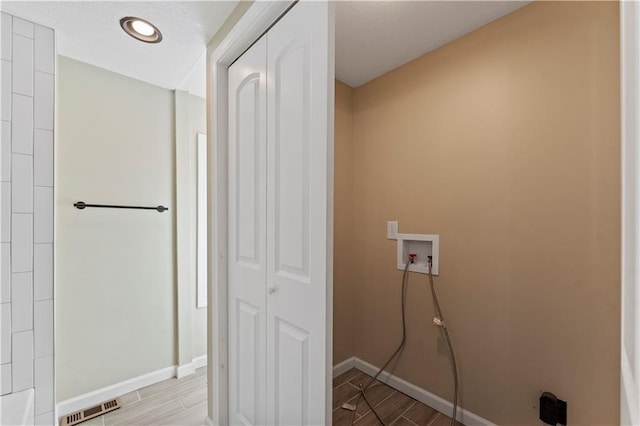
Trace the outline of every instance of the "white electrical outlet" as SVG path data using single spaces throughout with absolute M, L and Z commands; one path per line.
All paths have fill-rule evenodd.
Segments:
M 396 221 L 388 221 L 387 224 L 387 239 L 397 239 L 398 233 L 398 222 Z

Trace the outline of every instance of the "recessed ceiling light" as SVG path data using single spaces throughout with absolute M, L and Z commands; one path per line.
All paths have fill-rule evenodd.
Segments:
M 132 37 L 138 40 L 149 43 L 159 43 L 162 39 L 162 35 L 158 28 L 149 22 L 143 19 L 135 17 L 125 17 L 120 20 L 120 25 L 125 32 Z
M 154 27 L 147 23 L 143 21 L 138 20 L 134 20 L 131 24 L 132 28 L 138 33 L 145 36 L 151 36 L 153 35 L 155 31 Z

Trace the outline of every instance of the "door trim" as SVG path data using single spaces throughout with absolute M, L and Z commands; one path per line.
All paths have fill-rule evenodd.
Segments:
M 621 134 L 621 182 L 622 186 L 621 251 L 621 317 L 620 418 L 621 424 L 640 424 L 640 329 L 638 323 L 640 312 L 640 265 L 638 259 L 640 251 L 640 124 L 637 117 L 640 112 L 640 84 L 637 77 L 640 70 L 640 1 L 621 1 L 620 8 Z M 627 330 L 626 316 L 633 318 L 634 328 Z
M 207 69 L 208 91 L 208 126 L 207 133 L 210 137 L 208 155 L 208 250 L 209 256 L 208 271 L 208 362 L 208 411 L 207 424 L 220 425 L 229 424 L 228 402 L 228 323 L 227 319 L 228 285 L 228 210 L 228 67 L 245 51 L 274 23 L 284 14 L 294 1 L 254 2 L 247 11 L 213 52 L 208 52 Z

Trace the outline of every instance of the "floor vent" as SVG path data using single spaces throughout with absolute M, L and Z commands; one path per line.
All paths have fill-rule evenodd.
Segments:
M 93 418 L 100 416 L 117 409 L 122 406 L 121 402 L 119 398 L 115 398 L 115 399 L 107 401 L 98 405 L 72 413 L 68 415 L 64 416 L 60 420 L 60 426 L 73 426 Z

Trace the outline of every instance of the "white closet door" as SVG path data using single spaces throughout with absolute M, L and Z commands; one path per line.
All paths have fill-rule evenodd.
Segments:
M 264 38 L 254 45 L 229 68 L 229 256 L 229 301 L 228 305 L 229 331 L 229 417 L 231 424 L 262 425 L 266 424 L 266 288 L 266 93 L 266 66 L 267 44 Z
M 333 129 L 333 62 L 329 56 L 333 51 L 332 27 L 329 22 L 330 6 L 327 2 L 299 2 L 267 33 L 268 49 L 267 127 L 268 131 L 267 256 L 267 425 L 330 425 L 329 375 L 331 360 L 331 306 L 332 272 L 331 268 Z

